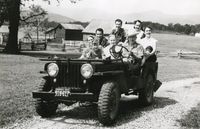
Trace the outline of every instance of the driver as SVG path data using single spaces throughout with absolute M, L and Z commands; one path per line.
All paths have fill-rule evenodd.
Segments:
M 127 51 L 128 50 L 123 50 L 123 54 L 122 52 L 124 59 L 123 57 L 123 61 L 128 63 L 129 65 L 129 70 L 135 74 L 138 75 L 140 74 L 141 65 L 142 67 L 145 62 L 145 58 L 143 58 L 144 54 L 144 49 L 141 45 L 136 42 L 137 36 L 138 35 L 131 35 L 131 37 L 128 37 L 128 46 L 125 47 L 129 50 Z

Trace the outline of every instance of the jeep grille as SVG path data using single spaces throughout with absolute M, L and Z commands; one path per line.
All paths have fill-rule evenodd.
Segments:
M 80 88 L 82 84 L 83 83 L 82 78 L 80 71 L 80 68 L 82 64 L 76 63 L 72 63 L 68 64 L 66 63 L 68 62 L 64 63 L 63 62 L 59 64 L 59 70 L 60 68 L 59 73 L 57 78 L 57 82 L 59 87 L 65 87 Z

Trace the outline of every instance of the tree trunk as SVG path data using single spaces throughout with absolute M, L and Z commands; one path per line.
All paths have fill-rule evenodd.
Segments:
M 9 0 L 8 3 L 8 12 L 9 28 L 9 33 L 8 42 L 5 49 L 7 53 L 10 53 L 15 54 L 19 52 L 18 49 L 18 30 L 20 15 L 20 4 L 21 0 Z

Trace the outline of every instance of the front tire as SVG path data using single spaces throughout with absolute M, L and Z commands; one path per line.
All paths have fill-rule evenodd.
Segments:
M 108 82 L 104 84 L 103 85 L 100 92 L 98 103 L 98 116 L 100 123 L 104 124 L 105 125 L 109 125 L 113 123 L 117 116 L 119 107 L 120 96 L 120 92 L 118 86 L 113 82 Z
M 58 104 L 54 102 L 39 100 L 37 100 L 36 107 L 36 112 L 42 117 L 50 117 L 55 114 L 58 106 Z
M 35 104 L 36 111 L 40 116 L 45 117 L 49 117 L 55 114 L 58 106 L 58 103 L 54 102 L 55 101 L 47 100 L 37 99 L 36 102 L 36 106 Z M 40 91 L 50 92 L 52 88 L 51 85 L 49 77 L 44 77 L 40 85 L 39 90 Z
M 154 87 L 153 83 L 154 85 L 154 80 L 152 75 L 150 73 L 147 77 L 145 84 L 145 88 L 140 91 L 139 94 L 139 101 L 140 101 L 142 105 L 147 106 L 153 103 L 154 97 Z

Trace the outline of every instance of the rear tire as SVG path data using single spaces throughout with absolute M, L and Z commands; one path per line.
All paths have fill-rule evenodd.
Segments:
M 145 84 L 146 85 L 144 89 L 142 89 L 139 93 L 139 101 L 140 101 L 142 105 L 147 106 L 153 103 L 154 97 L 154 87 L 153 83 L 154 85 L 154 80 L 152 75 L 150 73 L 147 77 Z
M 113 82 L 108 82 L 104 84 L 103 85 L 100 92 L 98 103 L 98 116 L 100 123 L 104 124 L 105 125 L 109 125 L 113 123 L 117 116 L 119 107 L 120 95 L 119 89 L 117 85 Z
M 55 114 L 58 106 L 58 103 L 57 103 L 53 101 L 47 100 L 37 99 L 36 102 L 36 106 L 35 104 L 36 111 L 40 116 L 45 117 L 49 117 Z M 49 77 L 44 77 L 40 85 L 39 90 L 39 91 L 43 91 L 47 92 L 51 90 L 52 89 L 50 83 L 51 85 Z

